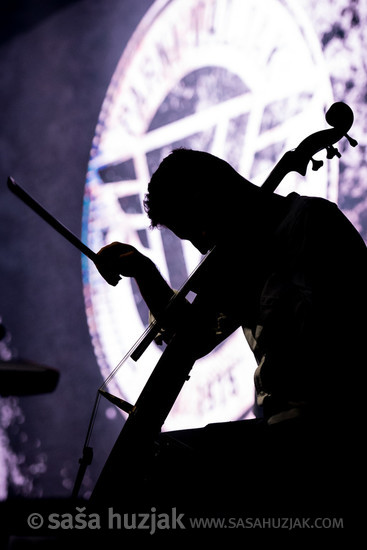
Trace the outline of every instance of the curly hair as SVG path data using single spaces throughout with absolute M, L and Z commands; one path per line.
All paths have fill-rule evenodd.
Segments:
M 190 216 L 190 212 L 194 208 L 210 208 L 212 201 L 224 195 L 226 181 L 239 178 L 243 179 L 227 162 L 209 153 L 183 148 L 173 150 L 161 163 L 156 171 L 152 175 L 144 202 L 144 208 L 151 222 L 151 227 L 167 226 L 170 221 L 178 218 L 183 219 Z

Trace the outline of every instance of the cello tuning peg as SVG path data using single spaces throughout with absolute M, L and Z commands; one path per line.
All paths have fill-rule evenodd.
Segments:
M 340 152 L 336 148 L 332 146 L 329 146 L 325 149 L 327 149 L 327 157 L 328 159 L 332 159 L 335 155 L 336 156 L 339 158 L 341 158 L 341 156 Z
M 323 161 L 321 160 L 316 160 L 312 158 L 311 157 L 312 166 L 312 170 L 315 171 L 316 171 L 323 166 Z
M 358 145 L 358 142 L 347 134 L 345 136 L 347 139 L 349 143 L 352 147 L 354 147 Z

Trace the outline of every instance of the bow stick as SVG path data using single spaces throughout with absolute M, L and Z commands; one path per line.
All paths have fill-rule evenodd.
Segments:
M 8 177 L 7 184 L 10 191 L 19 198 L 59 233 L 71 243 L 75 247 L 96 264 L 98 257 L 96 253 L 95 253 L 68 229 L 53 216 L 19 185 L 15 181 L 13 177 Z

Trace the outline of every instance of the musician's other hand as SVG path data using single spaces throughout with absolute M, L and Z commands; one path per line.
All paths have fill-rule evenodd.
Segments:
M 98 259 L 96 263 L 96 267 L 104 279 L 113 286 L 116 286 L 121 278 L 121 276 L 134 277 L 138 276 L 142 272 L 144 263 L 147 259 L 144 255 L 137 251 L 137 249 L 130 245 L 118 242 L 114 242 L 104 247 L 97 253 Z

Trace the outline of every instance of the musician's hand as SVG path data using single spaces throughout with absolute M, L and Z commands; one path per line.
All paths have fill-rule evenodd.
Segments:
M 144 255 L 137 251 L 137 249 L 130 245 L 117 242 L 111 244 L 104 247 L 97 253 L 98 259 L 95 265 L 102 276 L 107 282 L 113 286 L 116 286 L 122 276 L 133 277 L 137 277 L 142 272 L 147 261 L 150 261 Z

